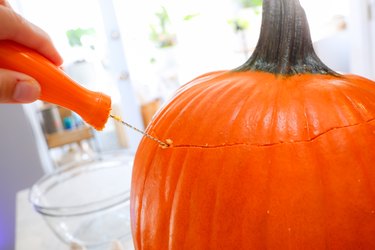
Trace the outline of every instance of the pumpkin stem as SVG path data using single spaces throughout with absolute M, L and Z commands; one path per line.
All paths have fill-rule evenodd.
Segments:
M 261 30 L 259 39 L 255 50 L 247 62 L 241 66 L 235 69 L 235 71 L 263 71 L 276 74 L 289 75 L 308 73 L 319 74 L 324 74 L 339 75 L 326 66 L 318 57 L 314 51 L 307 19 L 304 11 L 298 0 L 263 0 L 263 10 Z

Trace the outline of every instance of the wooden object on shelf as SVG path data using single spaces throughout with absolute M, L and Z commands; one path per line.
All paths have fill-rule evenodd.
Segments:
M 79 143 L 83 140 L 87 140 L 93 138 L 94 136 L 93 132 L 91 127 L 85 126 L 71 130 L 66 130 L 59 132 L 51 134 L 47 134 L 46 137 L 47 144 L 49 148 L 61 147 L 67 144 L 75 143 Z
M 157 112 L 161 105 L 161 101 L 160 99 L 156 99 L 152 101 L 145 104 L 141 105 L 141 110 L 144 126 L 147 127 L 156 112 Z

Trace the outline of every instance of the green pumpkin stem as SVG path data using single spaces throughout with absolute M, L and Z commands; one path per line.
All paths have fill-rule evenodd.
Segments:
M 234 70 L 237 71 L 262 71 L 276 74 L 287 75 L 303 74 L 306 73 L 339 75 L 326 66 L 318 57 L 315 52 L 313 47 L 306 15 L 298 0 L 263 0 L 263 7 L 262 24 L 261 26 L 260 37 L 254 52 L 246 63 Z

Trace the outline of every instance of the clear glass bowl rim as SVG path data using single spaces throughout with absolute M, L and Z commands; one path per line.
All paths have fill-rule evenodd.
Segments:
M 31 188 L 29 192 L 29 201 L 38 212 L 43 215 L 53 217 L 69 217 L 80 216 L 98 212 L 126 203 L 130 203 L 130 190 L 125 191 L 104 199 L 93 202 L 88 203 L 81 205 L 60 207 L 50 206 L 44 206 L 39 203 L 40 196 L 45 193 L 49 190 L 42 192 L 38 192 L 39 188 L 38 187 L 43 183 L 52 179 L 57 175 L 74 170 L 90 169 L 90 171 L 97 170 L 103 168 L 99 166 L 93 167 L 84 165 L 79 167 L 75 166 L 67 166 L 47 174 L 40 178 Z M 104 168 L 117 168 L 122 166 L 114 165 L 116 166 L 108 166 Z M 54 185 L 49 185 L 50 187 Z M 51 183 L 55 183 L 55 181 Z

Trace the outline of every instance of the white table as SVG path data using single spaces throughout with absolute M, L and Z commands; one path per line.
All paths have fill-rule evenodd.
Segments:
M 16 237 L 15 250 L 29 250 L 33 249 L 38 250 L 70 250 L 71 248 L 59 240 L 50 229 L 40 214 L 37 213 L 29 202 L 28 197 L 29 190 L 23 190 L 18 192 L 16 200 Z M 123 250 L 134 250 L 133 244 L 131 240 L 123 243 Z

